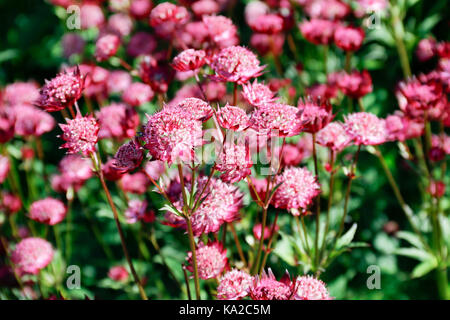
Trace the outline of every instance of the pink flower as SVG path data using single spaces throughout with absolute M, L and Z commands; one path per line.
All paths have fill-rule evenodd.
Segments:
M 12 108 L 11 112 L 14 112 L 15 118 L 15 126 L 14 130 L 16 135 L 28 137 L 29 136 L 40 136 L 47 132 L 51 131 L 55 125 L 55 121 L 52 116 L 40 109 L 36 107 L 29 105 L 17 105 Z
M 194 157 L 194 149 L 202 144 L 202 129 L 201 122 L 192 118 L 191 114 L 184 112 L 178 108 L 178 112 L 172 109 L 161 111 L 148 117 L 148 121 L 144 128 L 144 140 L 145 144 L 144 148 L 148 149 L 154 159 L 164 161 L 168 161 L 169 165 L 178 161 L 191 161 Z
M 262 74 L 262 72 L 265 66 L 261 66 L 259 61 L 255 54 L 243 47 L 237 46 L 232 46 L 221 50 L 213 59 L 211 66 L 216 73 L 217 77 L 225 81 L 234 82 L 242 85 L 252 78 L 257 77 Z
M 104 24 L 105 20 L 105 18 L 102 10 L 97 4 L 91 3 L 86 3 L 81 6 L 80 18 L 81 22 L 81 28 L 83 29 L 87 29 L 95 27 L 99 27 Z
M 320 187 L 315 176 L 305 168 L 289 167 L 283 171 L 283 173 L 277 176 L 274 181 L 274 185 L 281 184 L 275 192 L 272 201 L 273 205 L 277 208 L 291 210 L 293 215 L 299 215 L 298 209 L 306 210 L 314 198 L 320 194 Z
M 136 57 L 142 55 L 147 55 L 152 53 L 156 49 L 157 45 L 157 41 L 153 35 L 146 32 L 136 32 L 130 39 L 127 46 L 127 54 L 132 57 Z
M 332 112 L 332 105 L 326 100 L 313 99 L 309 98 L 305 100 L 299 100 L 298 105 L 299 112 L 298 117 L 304 122 L 304 126 L 302 130 L 309 133 L 316 133 L 323 128 L 326 127 L 333 117 Z
M 274 55 L 278 56 L 282 54 L 285 41 L 285 33 L 279 33 L 271 35 L 262 33 L 255 33 L 251 35 L 250 44 L 260 55 L 264 56 L 270 53 Z
M 81 74 L 78 67 L 72 72 L 64 72 L 59 74 L 54 78 L 46 83 L 40 90 L 40 96 L 36 103 L 40 107 L 49 112 L 59 111 L 74 104 L 81 96 L 84 88 L 85 76 Z
M 44 268 L 52 261 L 54 253 L 53 249 L 50 243 L 43 239 L 39 238 L 27 238 L 20 241 L 16 246 L 11 256 L 12 261 L 21 273 L 34 274 L 38 274 L 40 270 Z
M 144 83 L 150 85 L 153 91 L 159 93 L 164 93 L 168 91 L 169 85 L 172 81 L 174 77 L 174 70 L 167 64 L 163 62 L 159 61 L 159 62 L 154 58 L 150 56 L 144 56 L 141 60 L 138 73 Z
M 152 223 L 155 219 L 155 214 L 153 210 L 149 210 L 147 201 L 143 200 L 134 199 L 129 201 L 128 206 L 125 212 L 125 217 L 128 223 L 132 224 L 137 222 L 142 221 L 146 223 Z
M 354 71 L 350 74 L 342 72 L 337 75 L 337 84 L 340 90 L 346 95 L 355 99 L 358 99 L 373 91 L 371 90 L 373 89 L 372 84 L 372 80 L 370 74 L 365 70 L 361 71 L 363 72 Z
M 390 115 L 386 118 L 385 122 L 388 138 L 387 136 L 387 140 L 392 141 L 404 141 L 410 139 L 419 137 L 423 135 L 424 131 L 424 123 L 421 121 L 417 121 L 413 119 L 409 119 L 401 113 L 397 114 Z
M 125 171 L 118 169 L 115 164 L 115 159 L 111 159 L 104 163 L 102 165 L 102 172 L 106 180 L 111 181 L 116 181 L 120 180 L 125 173 Z
M 231 46 L 237 45 L 239 41 L 237 33 L 237 27 L 233 24 L 232 20 L 224 16 L 214 16 L 203 16 L 202 20 L 207 30 L 209 38 L 216 47 L 221 48 L 225 48 Z
M 404 111 L 405 111 L 413 116 L 421 114 L 420 110 L 428 110 L 434 108 L 444 109 L 447 103 L 447 98 L 443 91 L 442 84 L 434 79 L 427 79 L 423 76 L 421 79 L 413 78 L 405 82 L 401 82 L 398 87 L 399 93 L 407 100 L 407 105 Z
M 186 49 L 179 54 L 173 59 L 172 66 L 175 70 L 182 72 L 189 71 L 195 71 L 203 66 L 206 62 L 206 54 L 204 50 Z
M 133 0 L 130 5 L 129 11 L 130 15 L 136 19 L 142 20 L 143 19 L 147 18 L 150 14 L 152 7 L 152 1 L 150 0 Z
M 416 55 L 419 60 L 419 61 L 424 62 L 429 60 L 435 56 L 436 52 L 436 42 L 433 38 L 429 37 L 421 40 L 419 42 L 416 49 Z
M 221 300 L 237 300 L 242 298 L 248 295 L 248 291 L 253 282 L 253 278 L 246 272 L 235 269 L 229 271 L 222 276 L 220 280 L 219 285 L 217 288 L 217 298 Z
M 251 168 L 253 165 L 249 151 L 248 144 L 242 144 L 226 143 L 221 150 L 216 163 L 216 169 L 223 173 L 220 177 L 222 181 L 232 183 L 237 182 L 245 178 L 251 174 Z
M 111 267 L 108 272 L 108 277 L 113 280 L 119 282 L 125 282 L 127 281 L 129 277 L 129 273 L 125 267 L 121 266 L 113 266 L 115 267 Z
M 297 116 L 299 110 L 296 107 L 279 103 L 270 103 L 268 104 L 262 105 L 255 109 L 251 115 L 250 120 L 251 126 L 261 134 L 269 134 L 273 136 L 288 137 L 299 134 L 303 126 L 303 122 Z
M 362 45 L 365 35 L 363 28 L 356 27 L 339 25 L 336 29 L 334 35 L 334 39 L 336 46 L 346 51 L 357 51 Z
M 22 207 L 22 203 L 19 197 L 9 192 L 2 191 L 1 194 L 0 206 L 0 210 L 4 211 L 7 214 L 11 215 L 18 212 Z
M 141 172 L 136 172 L 138 173 L 130 174 L 128 173 L 122 176 L 121 182 L 124 190 L 125 192 L 129 192 L 135 194 L 142 194 L 146 192 L 150 182 L 146 175 L 145 174 Z
M 432 196 L 436 198 L 440 198 L 445 195 L 446 187 L 445 183 L 441 181 L 431 181 L 431 182 L 427 190 L 428 193 Z
M 314 44 L 321 45 L 326 45 L 330 44 L 334 36 L 335 24 L 334 22 L 328 20 L 316 19 L 311 19 L 310 21 L 306 21 L 299 24 L 300 30 L 305 39 Z
M 77 116 L 73 119 L 67 119 L 67 124 L 59 124 L 60 128 L 62 129 L 63 133 L 60 137 L 66 142 L 59 148 L 67 148 L 69 154 L 77 153 L 80 152 L 84 155 L 89 155 L 94 152 L 95 152 L 98 139 L 99 126 L 95 118 L 91 116 L 82 117 L 81 114 L 77 114 Z
M 172 109 L 179 110 L 180 114 L 183 114 L 185 117 L 188 116 L 195 120 L 202 121 L 200 122 L 205 122 L 210 119 L 213 114 L 213 110 L 210 105 L 206 102 L 200 99 L 196 98 L 186 98 L 179 102 L 173 107 L 169 107 L 166 109 L 169 113 Z
M 268 5 L 265 2 L 261 1 L 252 1 L 247 3 L 244 14 L 245 15 L 245 19 L 248 25 L 249 25 L 253 24 L 256 19 L 260 16 L 269 13 L 270 9 Z
M 254 201 L 258 201 L 258 196 L 262 201 L 265 199 L 267 187 L 267 180 L 265 179 L 257 179 L 250 177 L 251 181 L 256 191 L 256 194 L 255 192 L 251 186 L 249 186 L 250 195 Z
M 261 277 L 255 276 L 253 280 L 253 285 L 250 287 L 249 294 L 252 300 L 291 300 L 294 293 L 294 287 L 295 283 L 291 281 L 288 273 L 286 273 L 280 281 L 277 281 L 273 273 L 269 267 L 268 274 L 264 270 Z
M 122 96 L 123 101 L 132 106 L 136 107 L 141 105 L 152 100 L 154 96 L 154 93 L 150 86 L 146 84 L 138 82 L 134 82 L 127 88 L 125 90 Z
M 450 155 L 450 136 L 449 136 L 445 134 L 441 135 L 432 135 L 431 143 L 432 147 L 437 147 L 442 148 L 445 153 L 445 154 Z
M 231 130 L 236 131 L 242 131 L 249 127 L 249 119 L 247 115 L 244 110 L 238 107 L 229 105 L 227 104 L 224 108 L 219 108 L 216 113 L 217 117 L 217 121 L 222 128 Z
M 316 84 L 306 88 L 306 94 L 314 98 L 320 99 L 321 98 L 329 100 L 336 97 L 338 92 L 337 93 L 338 89 L 337 86 L 333 85 L 325 84 Z
M 226 256 L 227 250 L 223 248 L 222 244 L 218 242 L 214 242 L 206 244 L 200 242 L 196 249 L 196 254 L 198 269 L 199 278 L 205 280 L 213 278 L 218 278 L 228 265 L 228 260 Z M 192 259 L 192 253 L 188 252 L 187 260 L 189 264 L 186 268 L 191 272 L 193 272 Z
M 329 294 L 324 283 L 320 280 L 316 279 L 311 276 L 302 276 L 297 278 L 296 283 L 296 299 L 301 300 L 331 300 L 332 298 Z
M 30 219 L 49 225 L 55 225 L 61 222 L 65 218 L 67 211 L 66 207 L 62 201 L 52 198 L 49 197 L 44 199 L 33 202 L 30 207 Z
M 126 143 L 119 147 L 114 157 L 114 164 L 120 171 L 129 172 L 139 167 L 143 159 L 143 152 L 141 146 L 134 140 L 130 140 L 132 141 Z
M 39 90 L 38 85 L 34 82 L 16 82 L 6 86 L 2 94 L 2 100 L 8 105 L 12 106 L 20 104 L 34 104 L 39 97 Z
M 144 171 L 153 179 L 156 181 L 160 179 L 161 175 L 166 171 L 165 165 L 163 161 L 155 160 L 153 161 L 147 161 L 144 167 Z
M 74 185 L 81 185 L 87 180 L 92 177 L 93 173 L 92 168 L 92 163 L 90 159 L 83 158 L 83 157 L 77 154 L 71 154 L 63 157 L 59 164 L 59 169 L 62 174 L 67 182 Z
M 4 106 L 0 108 L 0 143 L 5 143 L 12 139 L 14 137 L 15 121 L 15 113 L 13 107 Z
M 124 13 L 116 13 L 118 14 L 114 14 L 109 17 L 107 25 L 109 30 L 114 33 L 121 37 L 128 36 L 131 32 L 133 28 L 133 21 L 129 15 Z
M 264 84 L 260 83 L 255 79 L 253 83 L 248 82 L 241 87 L 243 88 L 242 95 L 247 102 L 256 107 L 266 104 L 275 102 L 278 98 L 274 98 L 275 94 L 269 87 Z
M 282 166 L 297 166 L 304 159 L 306 155 L 310 154 L 306 153 L 297 145 L 289 143 L 286 143 L 282 149 L 283 151 L 281 155 L 281 162 Z M 280 156 L 281 148 L 282 147 L 279 147 L 274 150 L 275 155 Z
M 253 227 L 253 234 L 256 239 L 259 240 L 261 239 L 262 229 L 262 225 L 260 222 Z M 265 226 L 263 235 L 264 239 L 265 240 L 266 240 L 273 235 L 272 230 L 273 226 Z M 278 225 L 276 225 L 274 231 L 275 232 L 279 229 Z
M 359 18 L 363 17 L 366 14 L 370 14 L 374 12 L 378 12 L 381 13 L 386 9 L 388 5 L 388 1 L 386 0 L 357 0 L 357 7 L 355 11 L 355 15 Z
M 106 84 L 108 94 L 117 93 L 121 93 L 125 91 L 131 84 L 132 80 L 131 76 L 128 72 L 124 71 L 116 70 L 118 71 L 112 71 L 108 76 L 108 78 Z
M 152 9 L 150 16 L 150 24 L 153 28 L 161 25 L 165 23 L 169 23 L 180 24 L 185 23 L 189 18 L 189 14 L 185 7 L 175 5 L 171 3 L 167 2 L 163 2 Z
M 102 36 L 97 40 L 96 45 L 95 56 L 97 61 L 101 62 L 106 60 L 115 55 L 120 45 L 120 39 L 117 35 L 113 34 L 107 34 Z
M 359 112 L 350 114 L 345 117 L 344 127 L 347 133 L 352 139 L 356 145 L 376 145 L 381 144 L 385 142 L 387 138 L 387 132 L 384 120 L 380 119 L 373 114 L 365 112 Z
M 96 114 L 100 128 L 98 134 L 99 139 L 112 138 L 121 139 L 133 137 L 136 133 L 137 128 L 139 125 L 139 118 L 135 109 L 124 104 L 120 103 L 112 103 L 111 105 L 102 107 Z
M 196 16 L 200 17 L 204 15 L 210 15 L 218 13 L 220 9 L 219 5 L 216 1 L 212 0 L 200 0 L 193 3 L 191 9 L 192 7 L 192 10 Z
M 276 34 L 282 31 L 283 25 L 283 20 L 279 15 L 275 14 L 265 14 L 259 16 L 253 20 L 251 22 L 249 25 L 254 32 L 268 34 Z
M 9 160 L 7 156 L 0 155 L 0 183 L 3 183 L 6 179 L 10 169 L 10 164 Z
M 304 9 L 307 15 L 312 18 L 318 18 L 330 20 L 340 20 L 347 16 L 347 15 L 351 13 L 351 7 L 346 3 L 340 0 L 310 0 L 305 3 Z
M 338 152 L 342 151 L 345 147 L 349 145 L 352 139 L 347 133 L 344 128 L 343 123 L 336 121 L 329 124 L 317 133 L 316 139 L 317 143 L 325 147 L 327 147 L 334 151 Z

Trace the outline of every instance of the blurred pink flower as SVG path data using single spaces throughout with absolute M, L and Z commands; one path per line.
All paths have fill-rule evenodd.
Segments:
M 299 112 L 298 116 L 304 124 L 302 131 L 310 133 L 316 133 L 323 128 L 327 126 L 329 122 L 333 119 L 332 108 L 331 104 L 327 100 L 321 99 L 308 98 L 304 100 L 299 99 L 298 106 Z
M 52 261 L 54 254 L 53 248 L 50 243 L 43 239 L 39 238 L 27 238 L 20 241 L 16 246 L 14 250 L 11 255 L 11 260 L 15 265 L 19 272 L 23 273 L 32 274 L 38 274 L 40 270 L 44 268 Z
M 138 82 L 134 82 L 129 86 L 125 90 L 122 96 L 123 101 L 132 106 L 136 107 L 148 102 L 152 100 L 154 96 L 154 93 L 150 86 L 146 84 Z
M 128 72 L 119 70 L 117 70 L 110 73 L 109 73 L 106 84 L 108 94 L 119 93 L 121 93 L 125 91 L 131 84 L 132 80 L 131 76 Z
M 362 72 L 354 71 L 351 73 L 341 72 L 336 75 L 337 84 L 340 90 L 346 95 L 354 99 L 358 99 L 370 93 L 373 89 L 371 76 L 367 70 L 363 70 Z
M 51 131 L 55 126 L 55 121 L 52 116 L 40 109 L 36 107 L 29 105 L 17 105 L 12 108 L 12 112 L 14 112 L 15 118 L 15 125 L 14 129 L 16 135 L 28 137 L 31 136 L 40 136 L 47 132 Z
M 0 206 L 0 210 L 6 212 L 6 214 L 12 215 L 13 214 L 19 212 L 22 207 L 22 203 L 20 198 L 16 195 L 12 193 L 4 191 L 2 191 L 1 194 Z M 0 181 L 1 183 L 1 179 L 0 177 Z
M 233 24 L 232 20 L 224 16 L 217 15 L 219 16 L 211 15 L 213 16 L 203 16 L 202 20 L 207 30 L 209 38 L 213 45 L 219 48 L 225 48 L 230 46 L 234 46 L 238 44 L 239 40 L 237 33 L 237 27 Z
M 97 41 L 96 44 L 95 56 L 97 61 L 101 62 L 106 60 L 115 55 L 120 45 L 120 39 L 117 35 L 113 34 L 105 34 L 107 35 L 100 36 Z
M 206 244 L 200 242 L 197 246 L 196 251 L 196 255 L 198 267 L 198 272 L 199 278 L 205 280 L 213 278 L 216 278 L 221 275 L 228 266 L 228 260 L 226 256 L 227 250 L 223 248 L 222 244 L 218 242 L 214 242 Z M 186 266 L 187 270 L 193 273 L 192 258 L 192 253 L 188 251 L 187 261 L 189 265 Z
M 117 13 L 112 15 L 111 15 L 108 20 L 107 26 L 109 31 L 113 31 L 112 32 L 117 34 L 122 37 L 130 35 L 131 32 L 133 28 L 133 21 L 130 16 L 124 13 Z
M 6 179 L 10 169 L 10 164 L 9 160 L 7 156 L 0 155 L 0 183 L 3 183 Z
M 305 39 L 314 44 L 319 45 L 326 45 L 330 44 L 333 38 L 335 29 L 335 23 L 331 21 L 327 20 L 317 19 L 312 19 L 309 21 L 305 21 L 299 24 L 299 28 L 301 32 Z
M 125 216 L 127 223 L 133 224 L 139 221 L 142 221 L 146 223 L 152 223 L 155 219 L 155 214 L 153 210 L 149 210 L 147 201 L 143 200 L 134 199 L 129 201 L 128 206 L 125 212 Z
M 173 60 L 171 65 L 175 70 L 183 72 L 186 71 L 195 71 L 203 66 L 206 62 L 206 54 L 204 50 L 187 49 L 178 54 Z
M 435 56 L 436 52 L 436 42 L 437 41 L 430 37 L 429 38 L 421 39 L 418 44 L 416 50 L 416 55 L 419 60 L 419 61 L 424 62 L 429 60 Z
M 65 218 L 67 211 L 66 207 L 62 201 L 53 198 L 47 197 L 47 198 L 33 202 L 30 206 L 29 213 L 29 217 L 33 220 L 44 224 L 51 225 L 55 225 L 61 222 Z
M 146 192 L 148 187 L 150 183 L 150 181 L 144 173 L 140 172 L 135 172 L 137 173 L 131 174 L 127 173 L 122 176 L 121 181 L 123 188 L 125 192 L 129 192 L 135 194 L 142 194 Z
M 133 0 L 130 5 L 129 11 L 131 16 L 135 18 L 136 19 L 141 20 L 147 18 L 150 14 L 153 4 L 151 0 Z
M 111 105 L 102 107 L 96 114 L 100 128 L 98 134 L 99 139 L 112 138 L 119 139 L 130 138 L 135 136 L 137 128 L 139 125 L 139 118 L 135 109 L 124 104 L 120 103 L 112 103 Z
M 38 85 L 34 82 L 15 82 L 7 85 L 2 93 L 2 99 L 6 105 L 14 106 L 20 104 L 34 104 L 39 97 L 39 90 Z
M 341 48 L 342 50 L 349 51 L 357 51 L 362 45 L 365 35 L 363 28 L 348 26 L 338 25 L 335 31 L 334 36 L 334 41 L 337 47 Z
M 364 112 L 356 112 L 358 113 L 353 113 L 346 116 L 345 117 L 344 127 L 347 133 L 352 139 L 354 144 L 359 145 L 376 145 L 384 143 L 386 141 L 388 132 L 387 133 L 385 122 L 384 120 L 380 119 L 375 115 L 370 113 Z
M 145 32 L 141 31 L 135 33 L 130 39 L 127 45 L 127 54 L 132 57 L 138 57 L 136 56 L 151 54 L 155 50 L 157 46 L 157 42 L 155 38 L 152 34 Z
M 191 7 L 192 10 L 196 16 L 201 17 L 204 15 L 210 15 L 218 13 L 220 10 L 219 4 L 216 1 L 212 0 L 200 0 L 194 2 Z
M 125 282 L 127 281 L 129 277 L 129 273 L 125 267 L 121 266 L 113 266 L 115 267 L 111 267 L 108 272 L 108 277 L 113 280 L 119 282 Z
M 103 25 L 105 21 L 105 18 L 102 9 L 97 4 L 93 3 L 84 3 L 86 4 L 82 4 L 80 13 L 81 27 L 83 29 L 87 29 L 95 27 L 99 27 Z
M 261 15 L 251 20 L 250 27 L 254 32 L 266 34 L 276 34 L 282 31 L 283 25 L 283 20 L 278 14 L 272 14 L 267 14 Z
M 343 150 L 347 146 L 351 143 L 352 138 L 348 135 L 344 128 L 343 123 L 336 121 L 330 123 L 325 127 L 317 133 L 317 143 L 323 146 L 331 149 L 334 151 L 339 152 Z

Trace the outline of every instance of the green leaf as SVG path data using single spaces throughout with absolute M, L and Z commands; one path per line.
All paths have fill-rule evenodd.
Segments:
M 349 245 L 353 239 L 357 228 L 357 224 L 355 222 L 350 229 L 342 236 L 338 239 L 336 247 L 338 249 L 340 249 Z
M 406 241 L 413 246 L 419 249 L 424 249 L 422 242 L 421 242 L 419 237 L 413 233 L 406 231 L 400 231 L 396 233 L 396 237 L 398 238 Z
M 433 259 L 426 260 L 422 262 L 415 267 L 412 272 L 412 278 L 418 278 L 422 277 L 437 267 L 437 262 L 435 258 L 431 258 Z
M 433 258 L 433 256 L 427 252 L 423 250 L 415 248 L 400 248 L 396 250 L 395 249 L 394 254 L 400 255 L 412 258 L 421 261 L 425 261 Z
M 426 34 L 430 32 L 434 27 L 441 19 L 441 15 L 439 14 L 435 14 L 428 17 L 421 22 L 417 29 L 417 33 L 420 34 Z

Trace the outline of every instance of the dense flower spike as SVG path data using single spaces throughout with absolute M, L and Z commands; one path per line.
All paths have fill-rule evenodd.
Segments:
M 359 112 L 350 114 L 345 117 L 344 127 L 347 133 L 352 139 L 354 144 L 359 145 L 376 145 L 381 144 L 385 142 L 387 138 L 387 132 L 384 120 L 380 119 L 373 114 L 365 112 Z
M 303 128 L 304 121 L 297 116 L 299 111 L 296 107 L 279 103 L 269 103 L 260 106 L 250 115 L 250 123 L 253 129 L 257 130 L 260 134 L 269 134 L 273 136 L 288 137 L 299 134 Z
M 254 300 L 291 300 L 295 292 L 294 291 L 295 282 L 291 281 L 287 273 L 279 282 L 275 277 L 271 269 L 269 269 L 267 274 L 264 270 L 260 278 L 258 275 L 254 277 L 253 284 L 250 288 L 249 295 Z
M 221 275 L 224 270 L 228 267 L 227 251 L 220 243 L 216 242 L 205 244 L 200 242 L 196 248 L 196 252 L 198 267 L 199 277 L 205 280 L 213 278 L 216 278 Z M 192 259 L 192 253 L 189 251 L 187 260 L 189 264 L 186 268 L 191 272 L 193 272 Z
M 59 111 L 74 104 L 81 96 L 84 88 L 85 76 L 81 74 L 80 69 L 77 67 L 74 71 L 61 73 L 51 80 L 46 82 L 46 84 L 41 88 L 39 97 L 36 103 L 38 106 L 49 112 Z
M 217 78 L 224 81 L 235 82 L 242 85 L 252 78 L 257 77 L 262 74 L 265 66 L 260 66 L 260 62 L 254 53 L 243 47 L 239 46 L 233 46 L 222 49 L 213 59 L 211 65 L 217 76 Z
M 218 124 L 223 128 L 235 131 L 241 131 L 247 129 L 249 126 L 249 119 L 247 115 L 244 110 L 238 107 L 229 105 L 227 104 L 225 107 L 221 108 L 216 112 Z
M 248 83 L 243 85 L 242 95 L 247 102 L 256 107 L 274 102 L 278 99 L 274 97 L 275 93 L 267 86 L 264 84 L 258 83 L 256 79 L 253 83 L 248 82 Z
M 281 184 L 275 192 L 271 203 L 277 208 L 285 209 L 291 211 L 293 215 L 299 215 L 300 213 L 298 209 L 306 210 L 314 198 L 320 194 L 320 187 L 315 176 L 305 168 L 288 167 L 283 172 L 275 178 L 274 184 L 276 185 Z
M 40 270 L 44 268 L 52 261 L 54 254 L 53 248 L 50 243 L 43 239 L 39 238 L 27 238 L 20 241 L 16 246 L 14 250 L 11 255 L 11 259 L 17 268 L 19 272 L 29 274 L 38 274 Z
M 202 67 L 206 62 L 206 54 L 204 50 L 187 49 L 182 52 L 175 57 L 172 62 L 172 67 L 178 71 L 182 72 L 187 71 L 194 71 Z
M 315 278 L 311 276 L 302 276 L 297 278 L 296 283 L 296 299 L 303 300 L 332 300 L 325 285 L 322 281 Z
M 69 154 L 80 153 L 87 156 L 95 152 L 98 139 L 99 126 L 95 118 L 91 116 L 82 117 L 81 114 L 77 114 L 77 116 L 73 119 L 67 119 L 67 124 L 58 124 L 64 133 L 60 137 L 67 142 L 60 147 L 62 148 L 67 148 Z
M 169 109 L 148 116 L 148 121 L 144 128 L 144 137 L 145 147 L 156 160 L 166 161 L 170 164 L 181 161 L 190 161 L 194 159 L 194 149 L 202 144 L 202 133 L 201 122 L 192 118 L 191 114 L 181 110 L 176 111 Z
M 351 143 L 352 138 L 346 132 L 342 123 L 336 121 L 329 124 L 324 128 L 317 133 L 317 143 L 323 146 L 331 149 L 338 152 L 342 151 L 343 149 Z
M 54 225 L 59 223 L 66 217 L 67 210 L 64 204 L 59 200 L 52 198 L 44 198 L 46 199 L 39 200 L 32 203 L 30 207 L 30 219 L 49 225 Z
M 220 178 L 225 182 L 233 183 L 241 180 L 245 178 L 251 174 L 251 168 L 253 165 L 250 155 L 248 144 L 236 143 L 238 144 L 230 143 L 226 143 L 221 150 L 216 163 L 216 169 L 221 172 L 223 172 Z
M 220 280 L 219 285 L 217 288 L 217 298 L 221 300 L 237 300 L 243 298 L 247 296 L 251 285 L 252 285 L 253 279 L 249 274 L 240 270 L 234 269 L 224 274 L 224 275 Z

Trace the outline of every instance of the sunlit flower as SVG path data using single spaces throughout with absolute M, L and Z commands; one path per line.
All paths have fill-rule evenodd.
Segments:
M 260 106 L 254 110 L 250 117 L 250 121 L 252 128 L 263 134 L 269 134 L 282 137 L 288 137 L 296 135 L 301 132 L 304 123 L 297 115 L 299 110 L 296 107 L 279 103 L 269 103 Z
M 338 152 L 342 151 L 345 147 L 349 145 L 352 139 L 347 133 L 344 128 L 341 122 L 336 121 L 331 123 L 317 133 L 317 137 L 316 139 L 317 143 L 323 146 L 331 149 Z
M 249 127 L 249 119 L 247 115 L 244 110 L 238 107 L 229 105 L 227 104 L 225 107 L 219 108 L 217 112 L 216 111 L 217 117 L 217 121 L 221 127 L 227 129 L 235 131 L 241 131 Z
M 304 124 L 302 131 L 310 133 L 316 133 L 323 128 L 326 127 L 333 117 L 332 112 L 332 105 L 326 100 L 322 100 L 309 98 L 305 100 L 299 100 L 298 105 L 299 113 L 298 115 Z
M 260 83 L 259 84 L 256 79 L 253 83 L 248 82 L 242 86 L 243 88 L 242 95 L 246 101 L 252 105 L 257 107 L 265 104 L 272 103 L 276 101 L 275 94 L 269 87 L 264 84 Z
M 252 285 L 253 279 L 249 274 L 240 270 L 234 269 L 229 271 L 222 276 L 220 280 L 219 285 L 217 288 L 217 298 L 221 300 L 237 300 L 247 296 L 251 285 Z
M 77 116 L 73 119 L 67 119 L 67 124 L 59 124 L 59 125 L 63 132 L 61 138 L 66 141 L 60 148 L 66 148 L 69 150 L 67 152 L 71 154 L 80 152 L 84 155 L 89 155 L 94 152 L 95 152 L 98 139 L 99 126 L 95 118 L 89 115 L 89 116 L 82 117 L 81 114 L 77 114 Z
M 178 71 L 182 72 L 189 71 L 194 71 L 202 67 L 206 62 L 206 54 L 204 50 L 187 49 L 183 51 L 174 58 L 172 62 L 172 67 Z
M 185 7 L 175 5 L 168 2 L 164 2 L 159 4 L 153 8 L 150 14 L 150 22 L 151 26 L 155 27 L 159 26 L 164 23 L 177 23 L 181 24 L 187 21 L 189 17 L 189 14 Z
M 245 178 L 251 174 L 251 168 L 253 165 L 250 155 L 249 148 L 247 144 L 226 143 L 221 151 L 216 162 L 216 169 L 223 173 L 220 177 L 224 182 L 234 183 L 239 181 Z
M 188 116 L 196 120 L 204 122 L 211 118 L 213 114 L 213 110 L 210 105 L 206 102 L 200 99 L 196 98 L 186 98 L 176 104 L 171 108 L 168 108 L 167 111 L 168 113 L 173 108 L 178 109 L 185 117 Z
M 344 127 L 347 133 L 352 139 L 354 144 L 359 145 L 377 145 L 385 142 L 387 138 L 387 132 L 384 120 L 380 119 L 373 114 L 365 112 L 359 112 L 350 114 L 345 117 Z
M 297 278 L 296 283 L 296 299 L 301 300 L 331 300 L 332 298 L 329 294 L 327 289 L 325 285 L 322 281 L 315 278 L 311 276 L 302 276 Z
M 226 256 L 227 250 L 223 248 L 222 244 L 218 242 L 214 242 L 206 244 L 200 242 L 196 249 L 196 255 L 198 267 L 198 272 L 199 278 L 205 280 L 213 278 L 216 278 L 221 275 L 223 271 L 227 268 L 228 264 L 228 260 Z M 191 272 L 193 272 L 192 259 L 192 253 L 189 251 L 187 260 L 189 264 L 186 268 Z
M 125 267 L 121 266 L 113 266 L 115 267 L 111 267 L 108 272 L 108 277 L 113 280 L 116 281 L 121 282 L 125 282 L 127 281 L 129 277 L 129 273 Z
M 264 270 L 261 276 L 255 276 L 253 281 L 253 285 L 250 287 L 249 294 L 252 300 L 291 300 L 294 294 L 294 289 L 295 283 L 291 281 L 288 273 L 286 273 L 280 281 L 276 280 L 274 275 L 270 268 L 269 269 L 267 274 Z

